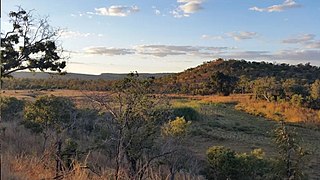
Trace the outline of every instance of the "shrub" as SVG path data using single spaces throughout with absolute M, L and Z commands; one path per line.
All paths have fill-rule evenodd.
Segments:
M 186 134 L 191 123 L 190 121 L 188 122 L 183 118 L 185 117 L 176 117 L 176 119 L 168 122 L 169 123 L 164 124 L 162 128 L 162 133 L 166 136 L 182 136 Z
M 5 121 L 7 121 L 13 119 L 17 114 L 23 110 L 24 105 L 24 101 L 20 100 L 14 97 L 1 97 L 0 100 L 1 118 Z
M 241 179 L 245 180 L 256 179 L 265 179 L 271 172 L 271 164 L 269 160 L 264 158 L 264 153 L 261 149 L 257 149 L 253 150 L 250 154 L 244 153 L 237 153 L 234 151 L 229 149 L 222 146 L 214 146 L 209 148 L 207 152 L 207 159 L 210 167 L 206 175 L 208 179 Z

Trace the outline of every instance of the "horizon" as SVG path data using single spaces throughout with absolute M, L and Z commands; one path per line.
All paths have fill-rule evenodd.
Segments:
M 204 62 L 219 58 L 228 59 L 243 59 L 250 61 L 285 63 L 292 65 L 310 63 L 315 66 L 320 66 L 320 33 L 316 30 L 320 29 L 320 24 L 316 22 L 320 17 L 320 1 L 284 0 L 253 0 L 249 2 L 243 2 L 239 0 L 228 1 L 222 0 L 188 0 L 138 1 L 134 2 L 126 0 L 114 1 L 106 1 L 94 0 L 89 2 L 80 0 L 76 3 L 67 1 L 5 0 L 2 1 L 1 32 L 6 32 L 10 27 L 7 14 L 11 11 L 15 11 L 19 5 L 26 10 L 34 9 L 33 14 L 43 16 L 48 15 L 51 26 L 62 28 L 59 41 L 70 56 L 65 70 L 69 73 L 74 73 L 98 75 L 104 73 L 123 74 L 135 71 L 142 73 L 176 73 L 200 65 Z
M 86 75 L 90 75 L 97 76 L 105 74 L 116 74 L 123 75 L 128 74 L 133 72 L 137 72 L 139 74 L 171 74 L 180 73 L 185 71 L 191 68 L 195 68 L 202 65 L 207 62 L 210 62 L 218 60 L 216 59 L 214 60 L 203 62 L 202 63 L 195 66 L 189 67 L 188 68 L 181 71 L 175 72 L 141 72 L 137 71 L 121 72 L 114 72 L 116 73 L 110 72 L 102 72 L 98 74 L 91 73 L 73 72 L 66 72 L 66 74 L 73 74 Z M 26 73 L 24 72 L 31 73 L 48 73 L 52 74 L 51 72 L 43 71 L 38 71 L 38 70 L 34 72 L 26 70 L 22 71 L 14 72 L 16 73 Z M 309 62 L 305 62 L 307 63 L 298 63 L 294 64 L 284 63 L 291 66 L 295 66 L 301 64 L 306 65 L 304 64 L 310 63 L 311 66 L 315 66 L 320 68 L 320 65 L 315 65 Z M 283 64 L 279 62 L 259 61 L 255 61 L 245 60 L 247 62 L 257 62 L 262 63 L 260 62 L 271 63 L 277 65 Z M 245 59 L 224 59 L 224 61 L 234 60 L 239 61 L 243 60 Z M 53 74 L 55 74 L 54 72 Z

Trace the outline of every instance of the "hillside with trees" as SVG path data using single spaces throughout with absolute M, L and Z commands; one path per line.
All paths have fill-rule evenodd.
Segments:
M 180 73 L 174 74 L 160 78 L 158 82 L 160 85 L 166 87 L 164 90 L 170 93 L 179 93 L 205 95 L 219 93 L 221 90 L 221 86 L 227 86 L 229 87 L 225 94 L 230 94 L 227 91 L 242 93 L 247 92 L 252 92 L 252 84 L 249 83 L 261 78 L 274 77 L 276 81 L 285 81 L 289 79 L 298 82 L 302 85 L 310 85 L 316 80 L 320 78 L 320 67 L 310 65 L 310 63 L 305 64 L 291 65 L 283 63 L 281 64 L 262 62 L 258 62 L 241 60 L 228 60 L 218 59 L 213 61 L 205 62 L 197 67 L 188 69 Z M 220 80 L 220 88 L 215 84 Z

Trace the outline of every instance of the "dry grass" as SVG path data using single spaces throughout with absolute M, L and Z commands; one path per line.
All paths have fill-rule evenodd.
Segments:
M 307 108 L 300 107 L 294 106 L 289 103 L 285 102 L 277 103 L 279 102 L 269 102 L 258 100 L 246 100 L 244 101 L 240 101 L 238 105 L 237 104 L 236 109 L 244 111 L 257 116 L 261 116 L 278 121 L 283 119 L 288 122 L 299 122 L 315 124 L 319 124 L 320 122 L 319 111 Z
M 213 96 L 192 96 L 170 95 L 170 98 L 180 100 L 175 102 L 174 107 L 180 107 L 187 106 L 195 109 L 201 114 L 202 120 L 193 122 L 194 131 L 188 142 L 188 148 L 195 152 L 202 159 L 204 159 L 206 149 L 213 145 L 223 145 L 241 152 L 248 152 L 254 148 L 262 148 L 270 155 L 276 152 L 272 144 L 272 140 L 268 133 L 275 126 L 275 121 L 269 121 L 257 115 L 277 120 L 281 114 L 281 116 L 291 122 L 312 121 L 319 122 L 319 111 L 316 111 L 304 108 L 295 107 L 287 103 L 269 103 L 265 101 L 259 101 L 251 100 L 249 95 Z M 13 122 L 1 124 L 7 127 L 6 133 L 2 144 L 5 151 L 2 179 L 10 179 L 14 180 L 51 178 L 55 176 L 54 165 L 54 160 L 49 158 L 44 161 L 36 156 L 39 154 L 39 145 L 42 141 L 41 137 L 32 134 L 24 128 Z M 107 169 L 109 162 L 102 161 L 107 159 L 104 155 L 94 154 L 87 161 L 94 167 L 98 167 L 103 164 L 102 170 L 99 171 L 99 175 L 86 168 L 85 163 L 75 163 L 73 170 L 64 172 L 66 179 L 75 180 L 94 179 L 111 179 L 113 169 Z M 85 93 L 102 93 L 102 92 L 62 90 L 33 92 L 26 91 L 7 91 L 1 95 L 28 99 L 32 100 L 35 93 L 39 95 L 52 94 L 58 96 L 62 96 L 69 97 L 77 101 L 81 104 L 85 98 Z M 308 144 L 315 146 L 315 149 L 319 149 L 318 143 L 320 135 L 320 132 L 302 127 L 297 127 L 298 131 Z M 313 162 L 309 165 L 312 171 L 313 177 L 320 177 L 319 166 L 319 152 L 312 156 Z M 164 179 L 169 177 L 164 171 L 157 174 L 157 171 L 149 171 L 155 179 Z M 176 175 L 176 179 L 182 179 L 186 177 L 190 179 L 197 179 L 184 173 Z M 245 112 L 241 112 L 234 109 L 234 103 L 238 103 L 237 109 L 241 109 Z M 189 98 L 192 100 L 185 100 L 182 98 Z M 96 165 L 95 163 L 101 161 L 102 162 Z M 254 115 L 248 115 L 246 112 Z

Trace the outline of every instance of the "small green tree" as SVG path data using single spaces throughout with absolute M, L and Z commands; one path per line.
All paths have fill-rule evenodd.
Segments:
M 185 117 L 176 117 L 176 119 L 164 124 L 162 128 L 162 133 L 166 136 L 181 136 L 186 134 L 191 123 L 191 121 L 187 122 L 184 118 Z
M 251 89 L 250 84 L 251 86 L 250 81 L 250 80 L 247 76 L 243 75 L 241 75 L 237 83 L 237 86 L 240 91 L 242 94 L 250 92 Z
M 283 94 L 283 90 L 281 86 L 275 77 L 262 77 L 264 78 L 259 78 L 254 81 L 253 90 L 254 95 L 259 99 L 264 99 L 270 102 L 273 100 L 277 99 L 277 97 L 281 97 Z
M 315 81 L 311 86 L 310 93 L 312 98 L 316 100 L 319 99 L 320 99 L 320 81 L 319 79 Z
M 55 138 L 56 154 L 56 175 L 58 176 L 62 168 L 62 161 L 61 163 L 62 156 L 61 152 L 62 146 L 62 133 L 69 128 L 74 124 L 75 116 L 75 106 L 72 101 L 66 98 L 62 97 L 57 97 L 52 95 L 50 96 L 42 96 L 37 98 L 34 102 L 27 105 L 24 110 L 24 123 L 25 127 L 30 128 L 33 132 L 42 134 L 44 139 L 43 146 L 43 150 L 45 150 L 47 141 L 50 136 L 52 136 Z
M 279 149 L 280 158 L 279 159 L 279 164 L 277 169 L 275 169 L 278 176 L 278 177 L 288 179 L 302 179 L 306 177 L 306 176 L 303 172 L 304 161 L 304 157 L 309 153 L 307 151 L 303 149 L 298 140 L 298 136 L 296 132 L 293 130 L 288 128 L 283 121 L 280 121 L 279 125 L 278 126 L 275 130 L 275 142 L 277 145 Z
M 59 97 L 51 95 L 52 96 L 42 96 L 38 97 L 35 101 L 26 105 L 24 109 L 24 119 L 23 124 L 28 128 L 37 133 L 42 133 L 44 137 L 45 141 L 46 141 L 48 137 L 50 132 L 52 131 L 56 137 L 64 130 L 70 126 L 73 122 L 74 118 L 75 106 L 72 101 L 68 99 L 63 97 Z
M 212 146 L 214 147 L 210 147 L 207 151 L 207 158 L 210 168 L 211 172 L 209 172 L 208 178 L 216 180 L 221 179 L 236 179 L 239 174 L 239 167 L 238 169 L 239 162 L 237 158 L 236 157 L 236 153 L 230 149 L 226 148 L 222 146 Z
M 98 104 L 101 112 L 105 114 L 105 123 L 107 123 L 109 127 L 109 141 L 104 138 L 104 143 L 110 141 L 110 148 L 105 150 L 109 151 L 114 158 L 115 168 L 114 179 L 120 179 L 125 176 L 128 179 L 141 179 L 143 178 L 148 167 L 150 167 L 151 163 L 157 159 L 164 156 L 154 153 L 155 142 L 159 135 L 159 128 L 158 124 L 168 119 L 165 114 L 162 113 L 161 108 L 163 100 L 156 96 L 149 94 L 153 92 L 152 85 L 154 79 L 141 79 L 137 73 L 131 73 L 123 80 L 116 82 L 114 89 L 114 93 L 108 96 L 104 96 L 94 95 L 90 96 L 91 100 Z M 162 154 L 168 154 L 166 151 Z
M 303 95 L 294 94 L 294 96 L 293 94 L 290 101 L 291 103 L 292 104 L 296 106 L 302 106 L 304 99 L 302 96 Z
M 251 154 L 243 153 L 237 153 L 234 151 L 229 149 L 222 146 L 212 146 L 207 151 L 207 159 L 210 167 L 207 173 L 207 178 L 216 180 L 225 179 L 253 180 L 258 179 L 266 179 L 271 172 L 271 164 L 269 160 L 264 158 L 264 152 L 260 149 L 256 149 L 249 153 Z
M 170 152 L 163 158 L 162 162 L 168 166 L 170 174 L 170 180 L 174 180 L 175 178 L 175 174 L 179 171 L 183 169 L 184 170 L 191 169 L 190 167 L 192 166 L 190 162 L 189 162 L 192 158 L 192 153 L 185 148 L 185 146 L 183 146 L 188 135 L 188 133 L 191 123 L 191 121 L 187 121 L 182 117 L 176 117 L 175 119 L 168 122 L 163 125 L 162 126 L 161 131 L 162 129 L 162 139 L 160 146 L 166 146 L 161 148 L 166 150 L 164 151 L 166 152 Z

